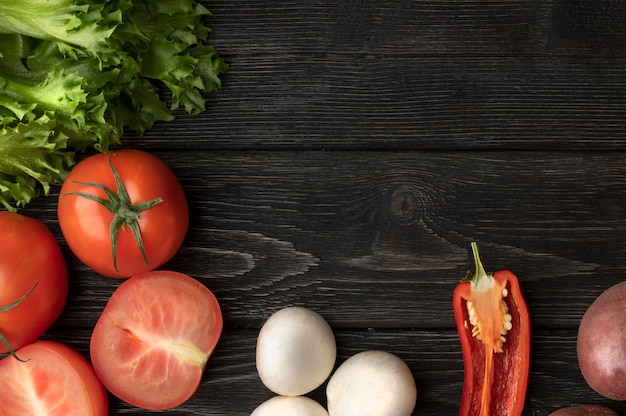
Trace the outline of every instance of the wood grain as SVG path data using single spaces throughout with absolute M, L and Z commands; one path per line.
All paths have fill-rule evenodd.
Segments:
M 585 385 L 576 364 L 575 341 L 577 325 L 586 308 L 601 291 L 624 278 L 624 208 L 620 194 L 626 184 L 621 152 L 452 151 L 219 151 L 153 151 L 173 168 L 186 190 L 191 208 L 191 228 L 181 252 L 165 267 L 191 274 L 212 289 L 222 304 L 227 330 L 199 393 L 174 414 L 234 415 L 247 414 L 270 395 L 256 378 L 254 354 L 256 332 L 270 314 L 287 305 L 302 305 L 320 312 L 336 331 L 341 359 L 363 349 L 377 348 L 394 352 L 408 360 L 421 391 L 416 415 L 453 414 L 458 405 L 463 371 L 451 307 L 451 295 L 455 285 L 473 266 L 469 243 L 477 240 L 487 269 L 509 268 L 518 275 L 532 315 L 533 333 L 532 373 L 526 414 L 542 414 L 562 404 L 603 401 Z M 86 337 L 119 281 L 98 276 L 78 263 L 61 240 L 71 268 L 72 287 L 67 308 L 52 332 L 87 353 Z M 57 235 L 59 227 L 52 218 L 55 194 L 34 202 L 28 212 L 47 221 Z M 144 414 L 112 398 L 113 414 Z M 313 396 L 324 401 L 323 390 Z
M 172 138 L 189 137 L 188 145 L 209 148 L 271 148 L 444 149 L 475 148 L 560 149 L 623 149 L 625 125 L 626 10 L 620 1 L 420 1 L 388 2 L 372 0 L 299 1 L 279 0 L 269 5 L 255 0 L 213 1 L 207 5 L 215 14 L 209 21 L 214 30 L 211 38 L 231 66 L 222 91 L 210 98 L 208 112 L 196 118 L 180 114 L 181 122 L 164 125 L 146 134 L 140 144 L 171 148 L 185 145 Z
M 272 311 L 295 302 L 319 308 L 333 324 L 342 327 L 434 328 L 454 326 L 449 305 L 453 286 L 473 267 L 469 242 L 477 241 L 488 269 L 510 268 L 518 275 L 533 310 L 534 325 L 558 328 L 573 328 L 592 299 L 610 284 L 623 279 L 625 208 L 619 195 L 626 184 L 621 154 L 610 153 L 484 152 L 443 153 L 433 152 L 190 152 L 155 152 L 173 167 L 185 187 L 192 209 L 192 226 L 182 251 L 167 267 L 182 269 L 200 279 L 229 302 L 224 313 L 231 327 L 259 327 Z M 78 294 L 88 293 L 93 303 L 77 302 L 75 307 L 102 308 L 115 282 L 102 289 L 102 279 L 78 277 L 92 274 L 75 262 Z M 90 316 L 70 307 L 67 324 L 72 316 Z
M 626 163 L 626 3 L 606 0 L 408 1 L 361 0 L 301 1 L 216 0 L 203 2 L 215 15 L 206 20 L 213 29 L 211 40 L 231 65 L 221 91 L 209 97 L 207 112 L 194 117 L 180 113 L 174 122 L 157 125 L 142 138 L 129 132 L 122 144 L 152 152 L 173 168 L 187 192 L 192 224 L 181 252 L 164 267 L 192 275 L 214 291 L 222 306 L 226 329 L 196 396 L 167 415 L 247 415 L 271 395 L 255 373 L 255 344 L 259 328 L 272 313 L 288 305 L 302 305 L 322 313 L 335 331 L 339 352 L 338 363 L 362 349 L 382 349 L 395 353 L 408 362 L 420 390 L 415 415 L 453 415 L 458 412 L 463 376 L 463 363 L 450 305 L 454 285 L 473 267 L 469 242 L 477 241 L 487 270 L 509 269 L 518 275 L 531 312 L 533 340 L 530 383 L 524 416 L 546 415 L 557 408 L 575 404 L 603 404 L 626 414 L 625 404 L 602 399 L 583 381 L 576 360 L 576 333 L 581 316 L 598 294 L 626 277 Z M 63 315 L 45 337 L 67 343 L 88 357 L 90 330 L 120 281 L 101 277 L 80 264 L 63 241 L 55 214 L 58 187 L 30 204 L 22 212 L 43 220 L 58 237 L 70 268 L 71 293 Z M 154 415 L 110 396 L 111 415 Z M 324 404 L 323 386 L 310 395 Z

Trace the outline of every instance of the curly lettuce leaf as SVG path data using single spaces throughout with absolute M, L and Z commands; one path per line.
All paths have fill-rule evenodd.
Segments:
M 205 111 L 206 93 L 219 90 L 221 86 L 219 75 L 227 71 L 228 67 L 214 47 L 206 43 L 211 30 L 201 22 L 205 16 L 211 16 L 210 11 L 203 6 L 191 0 L 166 0 L 158 1 L 136 2 L 130 10 L 130 24 L 146 35 L 147 41 L 133 45 L 136 57 L 141 67 L 141 76 L 162 83 L 168 88 L 172 95 L 171 111 L 183 106 L 189 114 L 197 114 Z M 111 37 L 116 38 L 116 33 Z
M 15 108 L 14 104 L 28 103 L 31 108 L 37 108 L 43 111 L 52 111 L 75 120 L 80 125 L 84 125 L 86 118 L 85 112 L 82 106 L 87 102 L 87 93 L 82 89 L 82 78 L 75 73 L 65 73 L 57 68 L 53 68 L 43 82 L 36 84 L 31 84 L 19 79 L 0 76 L 0 104 L 6 108 L 13 111 L 19 119 L 25 118 L 28 113 L 24 113 L 22 106 Z
M 103 0 L 86 2 L 73 0 L 0 0 L 0 8 L 2 15 L 0 22 L 0 33 L 19 33 L 33 38 L 59 42 L 59 46 L 69 54 L 78 53 L 88 53 L 100 56 L 108 56 L 114 50 L 109 47 L 108 40 L 123 16 L 120 10 L 108 11 L 104 8 L 108 2 Z
M 118 70 L 105 72 L 99 69 L 95 58 L 67 59 L 54 48 L 47 47 L 48 43 L 42 43 L 43 48 L 20 49 L 21 54 L 9 50 L 3 53 L 5 59 L 0 61 L 0 124 L 9 126 L 34 119 L 45 114 L 54 118 L 57 130 L 63 131 L 70 137 L 70 146 L 80 150 L 96 144 L 107 146 L 114 143 L 119 143 L 120 126 L 111 126 L 106 116 L 109 106 L 104 90 L 105 85 L 116 82 Z M 0 52 L 5 48 L 7 36 L 0 35 Z M 21 55 L 25 53 L 30 56 L 25 67 Z
M 15 205 L 23 206 L 33 198 L 39 196 L 41 192 L 48 194 L 51 184 L 62 182 L 71 166 L 75 163 L 73 153 L 67 150 L 67 138 L 61 133 L 55 133 L 55 121 L 46 116 L 42 116 L 27 123 L 20 123 L 13 127 L 4 127 L 0 129 L 0 185 L 0 203 L 8 210 L 15 211 Z

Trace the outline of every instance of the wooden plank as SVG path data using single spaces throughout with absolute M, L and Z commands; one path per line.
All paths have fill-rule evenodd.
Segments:
M 207 113 L 195 117 L 182 114 L 175 122 L 160 125 L 139 141 L 130 134 L 124 142 L 132 146 L 220 148 L 248 148 L 461 149 L 476 148 L 561 149 L 623 149 L 626 138 L 625 112 L 626 82 L 626 12 L 620 2 L 558 1 L 436 1 L 384 2 L 369 0 L 306 1 L 280 0 L 269 6 L 261 1 L 206 2 L 215 15 L 207 21 L 214 30 L 211 39 L 231 65 L 221 92 L 210 96 Z
M 626 3 L 606 0 L 497 1 L 425 0 L 399 2 L 370 0 L 275 0 L 270 4 L 256 0 L 201 1 L 216 15 L 206 20 L 213 29 L 211 40 L 231 65 L 221 92 L 211 95 L 206 113 L 193 117 L 181 113 L 175 122 L 159 124 L 144 136 L 127 135 L 123 145 L 145 149 L 163 158 L 180 178 L 190 201 L 191 227 L 182 251 L 165 267 L 191 274 L 216 293 L 224 311 L 225 331 L 196 396 L 170 414 L 244 416 L 272 394 L 259 382 L 254 361 L 256 334 L 267 317 L 284 306 L 302 305 L 320 312 L 330 323 L 338 339 L 339 362 L 363 349 L 383 349 L 397 354 L 411 366 L 420 392 L 415 415 L 456 415 L 461 395 L 463 368 L 451 307 L 452 289 L 472 266 L 469 243 L 477 240 L 487 269 L 509 268 L 518 275 L 531 312 L 533 332 L 530 388 L 524 416 L 542 415 L 571 404 L 598 403 L 626 414 L 624 404 L 603 399 L 588 388 L 578 369 L 575 350 L 577 326 L 585 310 L 602 290 L 624 279 L 626 259 L 625 219 L 626 153 Z M 101 277 L 80 264 L 64 243 L 56 219 L 56 187 L 48 198 L 37 199 L 21 212 L 46 222 L 59 239 L 70 269 L 70 296 L 63 315 L 45 337 L 67 343 L 88 357 L 90 331 L 120 280 Z M 111 414 L 151 414 L 111 397 Z M 324 403 L 323 387 L 310 395 Z
M 166 267 L 186 272 L 201 280 L 223 300 L 226 323 L 231 327 L 257 327 L 275 310 L 291 304 L 304 304 L 320 310 L 338 328 L 453 328 L 451 297 L 455 285 L 473 266 L 469 242 L 478 241 L 487 269 L 509 268 L 518 275 L 532 312 L 535 327 L 575 328 L 589 303 L 605 288 L 624 279 L 625 256 L 623 191 L 626 177 L 622 153 L 530 152 L 240 152 L 178 152 L 154 152 L 174 168 L 187 192 L 191 208 L 191 228 L 182 250 Z M 65 326 L 91 325 L 119 281 L 99 277 L 79 264 L 66 249 L 73 279 L 70 305 L 59 324 Z M 54 195 L 31 206 L 30 214 L 42 219 L 53 214 Z M 56 221 L 49 224 L 59 236 Z

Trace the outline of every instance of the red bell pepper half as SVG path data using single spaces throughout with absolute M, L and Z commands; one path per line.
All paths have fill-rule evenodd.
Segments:
M 476 242 L 471 243 L 475 262 L 476 272 L 468 274 L 464 280 L 457 285 L 453 297 L 453 307 L 457 329 L 460 339 L 464 364 L 464 384 L 459 416 L 519 416 L 523 411 L 529 374 L 530 352 L 530 320 L 528 308 L 522 295 L 517 277 L 507 269 L 488 274 L 481 263 Z

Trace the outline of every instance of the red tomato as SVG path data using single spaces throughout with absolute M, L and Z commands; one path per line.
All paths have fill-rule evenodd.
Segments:
M 15 213 L 1 211 L 0 219 L 0 310 L 16 302 L 32 289 L 31 293 L 15 307 L 0 312 L 0 331 L 13 349 L 17 349 L 36 340 L 57 320 L 66 304 L 68 292 L 68 275 L 65 260 L 58 244 L 53 234 L 44 224 L 33 218 Z M 5 345 L 0 342 L 0 353 L 9 352 Z
M 137 407 L 153 410 L 167 409 L 180 405 L 192 396 L 198 387 L 207 362 L 220 338 L 223 322 L 219 304 L 212 292 L 202 284 L 188 275 L 175 272 L 159 270 L 137 275 L 123 282 L 110 298 L 94 328 L 90 342 L 91 359 L 96 373 L 106 388 L 117 397 Z
M 108 412 L 108 405 L 106 391 L 96 376 L 89 362 L 74 349 L 54 341 L 37 341 L 18 350 L 18 356 L 27 361 L 21 362 L 10 355 L 0 361 L 0 414 L 4 416 L 66 416 L 71 415 L 94 416 L 106 416 Z
M 84 159 L 74 167 L 62 185 L 58 205 L 58 215 L 60 227 L 69 247 L 79 260 L 98 273 L 110 277 L 124 278 L 157 268 L 171 259 L 183 243 L 189 223 L 189 214 L 185 194 L 176 176 L 160 159 L 148 153 L 132 149 L 123 149 L 104 154 L 98 154 Z M 116 172 L 121 180 L 116 182 Z M 155 203 L 148 207 L 141 204 Z

